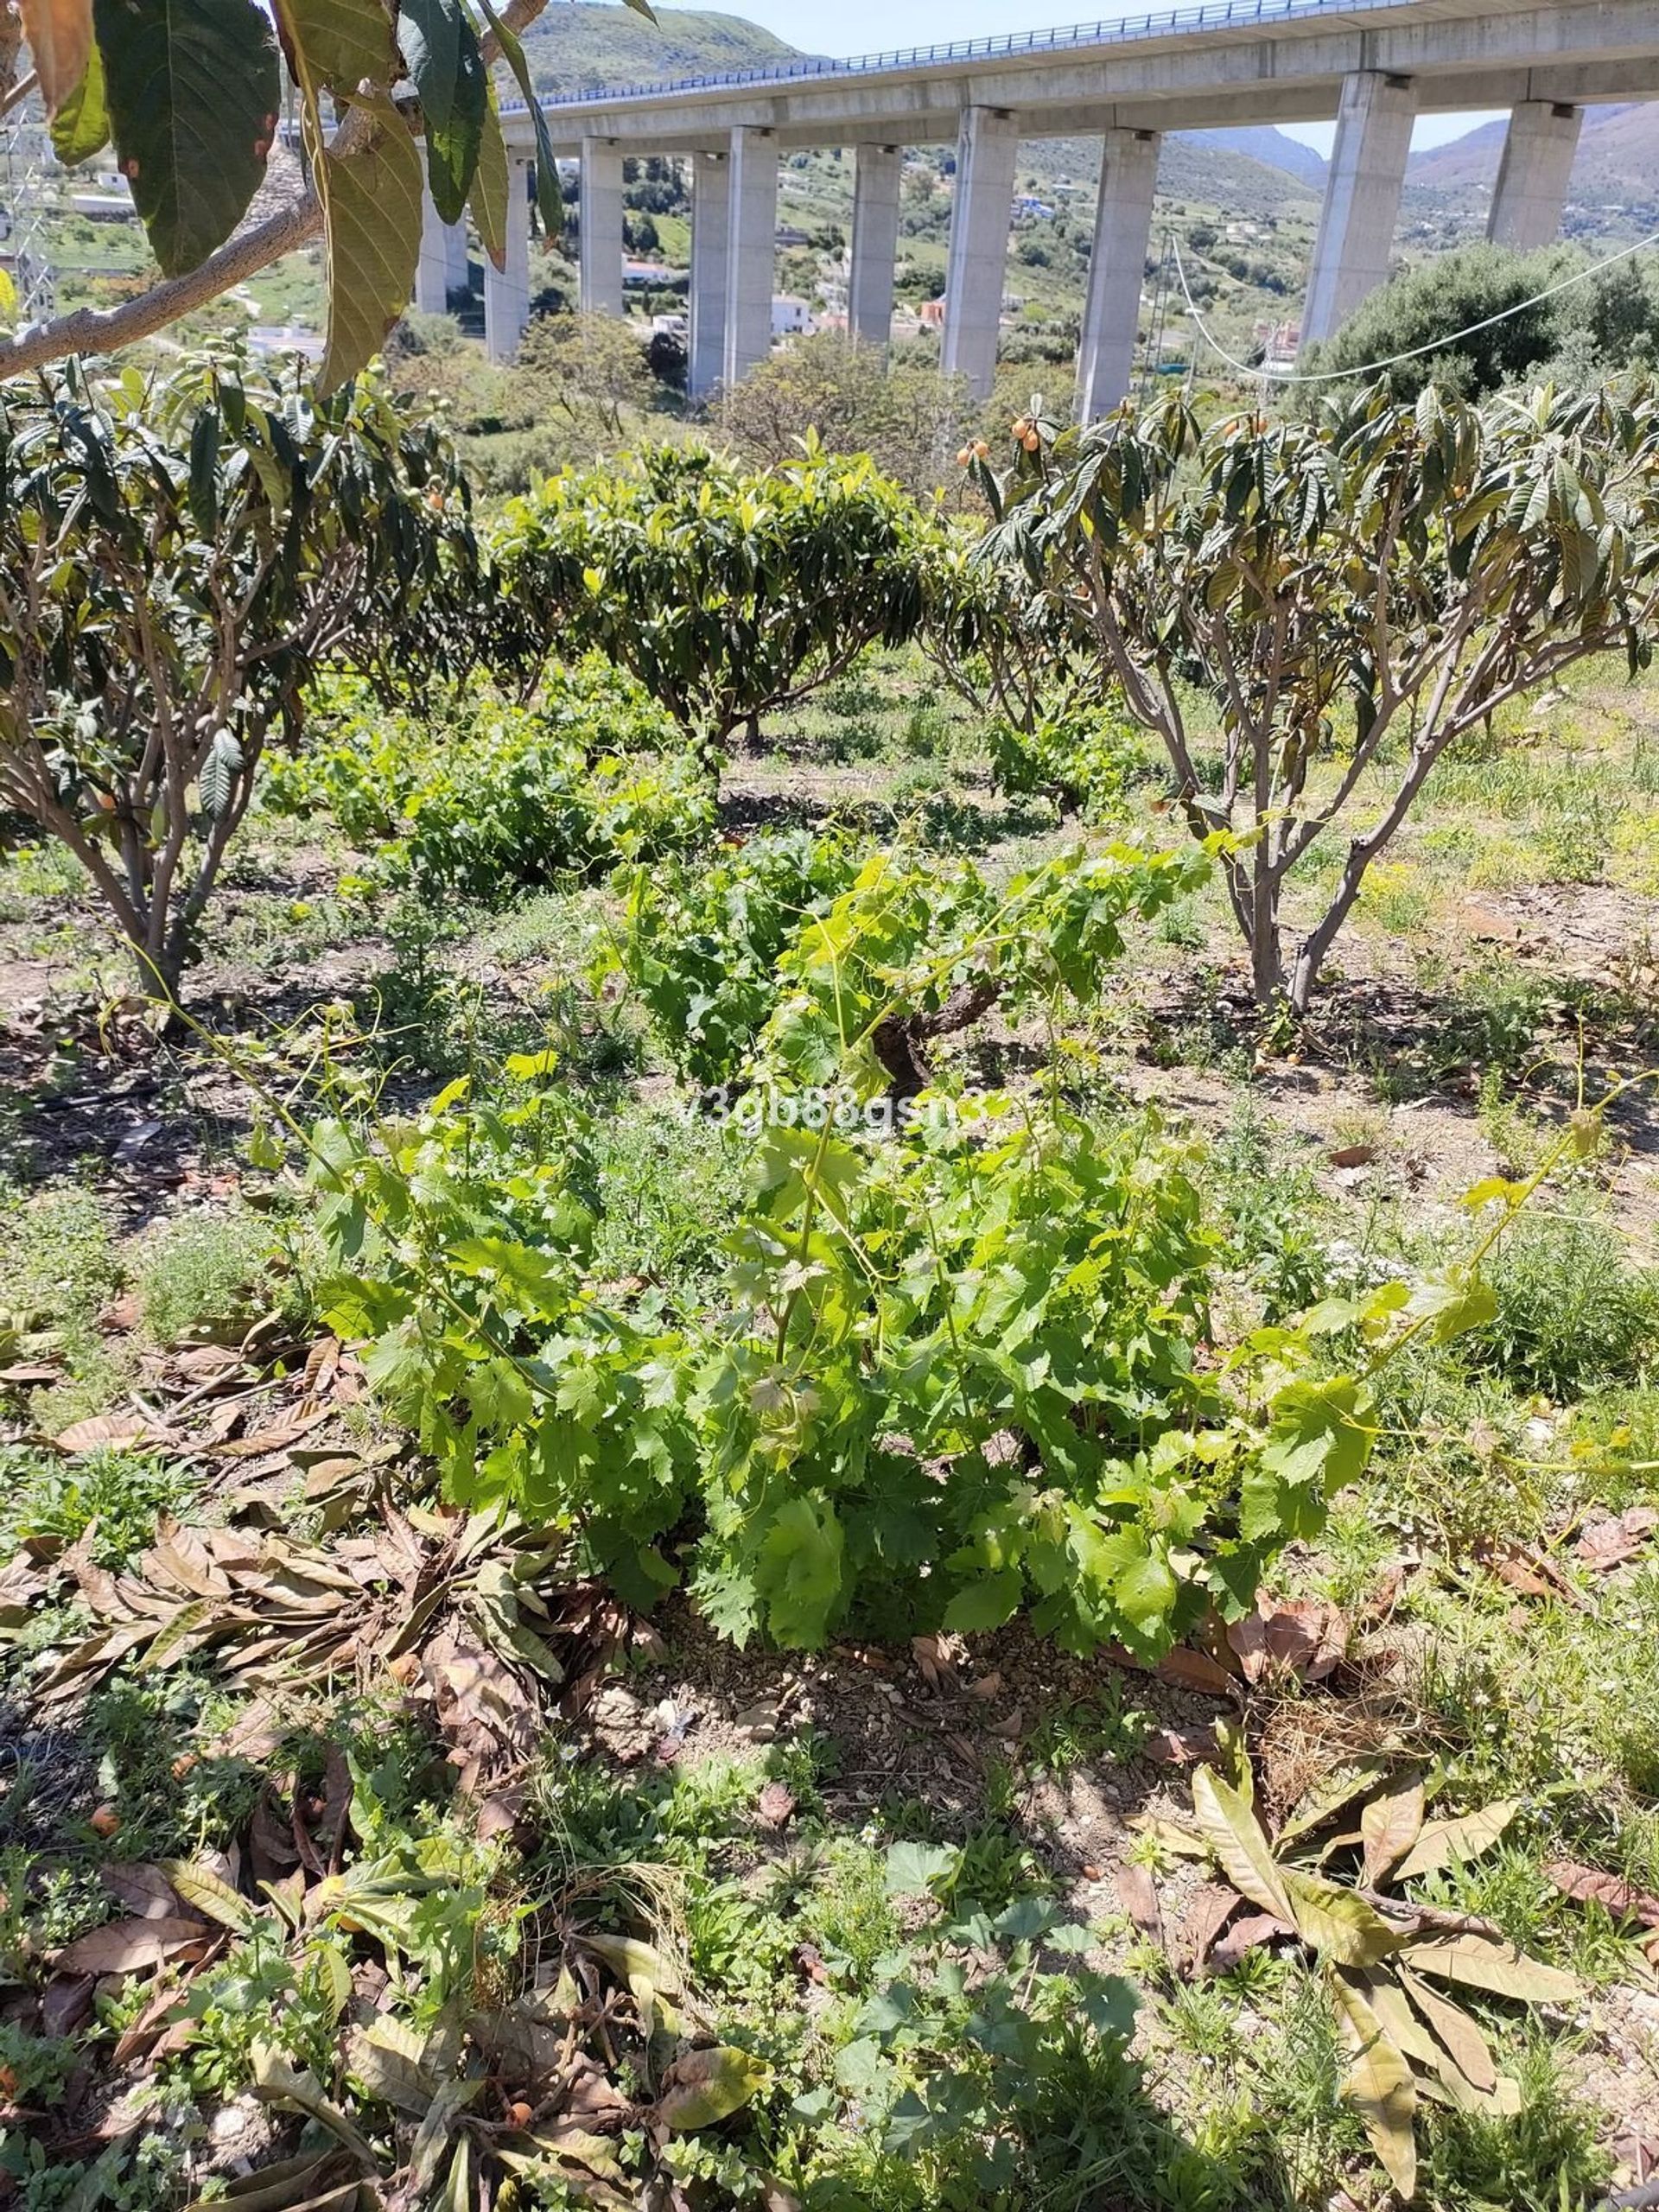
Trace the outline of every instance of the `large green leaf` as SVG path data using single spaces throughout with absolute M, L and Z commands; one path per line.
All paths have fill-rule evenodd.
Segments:
M 719 2045 L 684 2052 L 669 2067 L 652 2120 L 674 2133 L 693 2132 L 718 2123 L 750 2101 L 766 2080 L 767 2068 L 747 2051 L 734 2046 Z
M 1363 1471 L 1371 1445 L 1370 1405 L 1362 1384 L 1338 1376 L 1319 1382 L 1299 1380 L 1284 1386 L 1270 1402 L 1270 1427 L 1254 1466 L 1242 1484 L 1241 1532 L 1247 1541 L 1313 1537 L 1322 1525 L 1329 1496 Z
M 175 276 L 195 267 L 233 231 L 263 179 L 281 99 L 277 54 L 270 19 L 253 0 L 96 0 L 96 32 L 103 58 L 111 135 L 138 212 L 163 273 Z
M 503 135 L 493 94 L 488 99 L 481 132 L 478 160 L 469 195 L 469 206 L 486 257 L 498 270 L 505 269 L 506 232 L 509 210 L 510 168 Z
M 536 141 L 536 190 L 538 208 L 549 238 L 556 239 L 563 229 L 563 213 L 557 170 L 547 124 L 520 41 L 493 9 L 490 0 L 479 0 L 479 3 L 517 80 L 528 107 Z
M 380 0 L 275 0 L 279 33 L 295 79 L 314 95 L 318 88 L 348 95 L 365 81 L 378 87 L 389 88 L 397 65 L 390 19 Z
M 1302 1938 L 1333 1963 L 1351 1967 L 1372 1967 L 1401 1948 L 1407 1939 L 1352 1891 L 1319 1875 L 1288 1867 L 1281 1870 L 1281 1885 L 1291 1905 L 1296 1929 Z
M 420 99 L 425 128 L 428 178 L 438 213 L 446 224 L 458 221 L 464 211 L 479 162 L 489 105 L 488 74 L 475 34 L 455 0 L 405 0 L 399 18 L 399 40 L 409 75 Z
M 755 1573 L 757 1585 L 768 1605 L 768 1625 L 781 1643 L 814 1648 L 823 1642 L 830 1618 L 842 1594 L 843 1530 L 829 1500 L 805 1494 L 786 1501 L 779 1509 L 758 1549 Z
M 328 279 L 328 321 L 325 355 L 318 377 L 319 390 L 327 394 L 354 375 L 371 360 L 408 304 L 418 258 L 423 214 L 421 161 L 413 139 L 392 111 L 388 111 L 369 144 L 344 156 L 322 150 L 315 169 L 325 211 Z
M 1326 1981 L 1333 2003 L 1339 2042 L 1351 2061 L 1340 2092 L 1357 2109 L 1376 2153 L 1403 2200 L 1409 2202 L 1416 2188 L 1416 2153 L 1414 2128 L 1415 2091 L 1408 2064 L 1364 1997 L 1337 1972 L 1327 1968 Z
M 50 133 L 54 154 L 60 163 L 70 168 L 92 158 L 108 142 L 110 127 L 102 55 L 95 44 L 90 49 L 85 71 L 76 87 L 60 105 L 51 122 Z
M 1195 1771 L 1192 1793 L 1196 1821 L 1213 1853 L 1234 1886 L 1251 1902 L 1293 1928 L 1298 1923 L 1266 1835 L 1245 1800 L 1221 1778 L 1201 1765 Z

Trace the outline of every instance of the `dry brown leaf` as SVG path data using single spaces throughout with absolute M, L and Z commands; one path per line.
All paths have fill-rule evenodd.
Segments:
M 1573 1860 L 1556 1860 L 1543 1868 L 1546 1878 L 1566 1896 L 1580 1903 L 1597 1903 L 1615 1920 L 1635 1919 L 1649 1928 L 1659 1929 L 1659 1896 L 1640 1890 L 1622 1878 L 1593 1869 Z
M 1575 2004 L 1583 1997 L 1582 1985 L 1572 1975 L 1534 1960 L 1512 1945 L 1467 1934 L 1413 1941 L 1402 1955 L 1413 1971 L 1458 1986 L 1477 1988 L 1529 2003 Z
M 20 10 L 44 103 L 50 116 L 77 87 L 85 75 L 92 46 L 92 0 L 19 0 Z
M 1269 1941 L 1281 1937 L 1295 1937 L 1297 1931 L 1290 1923 L 1272 1914 L 1258 1913 L 1235 1922 L 1213 1945 L 1208 1956 L 1211 1971 L 1220 1974 L 1230 1971 L 1249 1951 Z
M 64 1369 L 54 1363 L 24 1362 L 0 1368 L 0 1384 L 9 1389 L 21 1389 L 35 1387 L 48 1387 L 63 1380 Z
M 1363 1872 L 1366 1883 L 1375 1885 L 1415 1844 L 1423 1822 L 1424 1791 L 1421 1776 L 1414 1771 L 1395 1779 L 1361 1809 L 1360 1830 L 1363 1848 Z
M 130 1915 L 153 1920 L 184 1917 L 180 1900 L 161 1867 L 151 1865 L 111 1862 L 98 1869 L 100 1883 Z
M 1114 1870 L 1114 1885 L 1122 1906 L 1135 1927 L 1148 1938 L 1162 1946 L 1164 1939 L 1162 1917 L 1155 1885 L 1148 1868 L 1132 1862 L 1123 1862 Z
M 1243 1900 L 1237 1891 L 1224 1884 L 1204 1884 L 1192 1893 L 1181 1922 L 1178 1956 L 1182 1972 L 1192 1977 L 1202 1973 L 1212 1944 Z
M 937 1691 L 954 1691 L 957 1686 L 957 1665 L 966 1651 L 962 1637 L 947 1632 L 912 1637 L 911 1644 L 912 1655 L 928 1687 Z
M 782 1781 L 773 1780 L 766 1783 L 760 1792 L 756 1807 L 757 1821 L 765 1829 L 776 1831 L 785 1826 L 796 1810 L 796 1801 L 792 1793 Z
M 1507 1586 L 1521 1595 L 1529 1597 L 1559 1596 L 1575 1605 L 1581 1603 L 1574 1586 L 1547 1555 L 1510 1540 L 1484 1541 L 1474 1547 L 1474 1557 Z
M 101 1449 L 121 1450 L 142 1444 L 167 1444 L 175 1441 L 168 1432 L 140 1415 L 105 1414 L 89 1417 L 70 1425 L 50 1440 L 65 1451 L 77 1452 Z
M 1519 1801 L 1498 1801 L 1462 1817 L 1426 1822 L 1395 1872 L 1395 1881 L 1406 1881 L 1452 1864 L 1473 1860 L 1499 1840 L 1521 1808 Z
M 80 1937 L 58 1953 L 54 1964 L 60 1974 L 125 1974 L 154 1966 L 209 1936 L 211 1931 L 202 1921 L 177 1916 L 151 1917 L 139 1916 L 105 1924 Z
M 1206 1694 L 1236 1700 L 1241 1694 L 1237 1681 L 1219 1662 L 1206 1653 L 1182 1646 L 1167 1652 L 1154 1669 L 1157 1679 L 1173 1686 Z
M 1490 2047 L 1478 2024 L 1465 2013 L 1426 1984 L 1402 1965 L 1397 1968 L 1402 1987 L 1464 2077 L 1478 2091 L 1491 2094 L 1497 2088 L 1497 2071 Z
M 1605 1573 L 1643 1552 L 1656 1517 L 1649 1509 L 1633 1508 L 1624 1514 L 1598 1522 L 1583 1531 L 1575 1548 L 1578 1556 L 1594 1571 Z
M 1213 1727 L 1179 1729 L 1166 1726 L 1154 1730 L 1141 1746 L 1142 1756 L 1157 1764 L 1180 1764 L 1212 1762 L 1220 1755 Z
M 97 1976 L 89 1972 L 78 1974 L 56 1974 L 48 1983 L 41 1997 L 41 2034 L 50 2040 L 69 2037 L 91 2017 Z

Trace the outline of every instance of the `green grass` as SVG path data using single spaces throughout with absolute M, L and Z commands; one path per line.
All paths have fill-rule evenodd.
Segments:
M 763 2202 L 732 2162 L 774 2174 L 814 2212 L 1208 2212 L 1382 2202 L 1319 1985 L 1294 1957 L 1259 1951 L 1227 1977 L 1185 1985 L 1102 1897 L 1073 1905 L 1074 1854 L 1046 1809 L 1073 1784 L 1151 1788 L 1140 1752 L 1166 1708 L 1165 1688 L 1108 1670 L 1052 1700 L 1026 1690 L 1019 1741 L 976 1734 L 983 1760 L 948 1790 L 862 1764 L 840 1705 L 855 1662 L 840 1656 L 815 1684 L 812 1722 L 746 1756 L 705 1753 L 696 1728 L 674 1765 L 614 1764 L 559 1719 L 536 1752 L 525 1831 L 501 1843 L 480 1942 L 496 1942 L 499 1910 L 579 1882 L 594 1923 L 683 1943 L 708 2031 L 764 2056 L 772 2070 L 753 2112 L 677 2149 L 688 2202 Z M 1542 1870 L 1567 1856 L 1659 1890 L 1659 1564 L 1593 1574 L 1573 1548 L 1586 1516 L 1651 1500 L 1659 1449 L 1659 1284 L 1615 1224 L 1621 1158 L 1612 1138 L 1528 1216 L 1491 1263 L 1495 1317 L 1463 1344 L 1415 1348 L 1382 1381 L 1375 1464 L 1274 1586 L 1329 1595 L 1357 1618 L 1404 1561 L 1382 1643 L 1402 1728 L 1427 1746 L 1446 1805 L 1522 1801 L 1499 1851 L 1419 1886 L 1426 1900 L 1490 1919 L 1600 1993 L 1633 1978 L 1629 1931 L 1560 1895 Z M 1465 1251 L 1474 1231 L 1449 1188 L 1414 1181 L 1412 1098 L 1462 1115 L 1468 1144 L 1524 1173 L 1575 1096 L 1581 1026 L 1593 1071 L 1645 1034 L 1638 999 L 1562 970 L 1546 944 L 1494 950 L 1460 931 L 1461 902 L 1659 893 L 1641 843 L 1658 783 L 1652 690 L 1605 697 L 1605 671 L 1575 690 L 1547 737 L 1506 715 L 1490 745 L 1440 771 L 1428 807 L 1365 894 L 1350 973 L 1388 975 L 1409 1022 L 1257 1064 L 1253 1032 L 1217 1001 L 1236 960 L 1218 888 L 1187 898 L 1134 945 L 1120 990 L 1058 1041 L 1067 1081 L 1103 1103 L 1139 1084 L 1208 1130 L 1203 1186 L 1227 1269 L 1213 1348 L 1399 1268 L 1421 1274 Z M 631 1007 L 594 998 L 588 963 L 614 893 L 531 892 L 498 913 L 354 905 L 315 874 L 295 880 L 297 830 L 255 821 L 228 941 L 257 1014 L 270 969 L 346 951 L 387 1031 L 378 1065 L 397 1111 L 502 1049 L 546 1046 L 595 1123 L 601 1280 L 640 1281 L 671 1313 L 709 1306 L 753 1160 L 746 1141 L 697 1115 Z M 0 1799 L 0 1956 L 16 1977 L 113 1911 L 96 1866 L 240 1847 L 264 1775 L 296 1759 L 316 1782 L 321 1738 L 259 1764 L 213 1750 L 238 1700 L 206 1655 L 184 1668 L 118 1672 L 64 1723 L 74 1755 L 22 1742 Z M 56 1357 L 66 1381 L 16 1414 L 54 1427 L 129 1389 L 132 1358 L 99 1317 L 130 1287 L 144 1348 L 237 1333 L 276 1301 L 303 1320 L 282 1251 L 303 1217 L 201 1206 L 130 1237 L 96 1188 L 64 1179 L 0 1197 L 0 1298 L 22 1357 Z M 766 732 L 770 750 L 728 779 L 734 835 L 768 809 L 978 851 L 995 874 L 1054 839 L 1053 810 L 994 791 L 985 728 L 910 655 L 881 655 Z M 1434 2212 L 1590 2212 L 1609 2183 L 1602 2126 L 1575 2086 L 1599 2048 L 1494 2003 L 1488 2019 L 1524 2095 L 1516 2120 L 1421 2112 L 1421 2203 Z M 130 1564 L 165 1513 L 204 1514 L 200 1477 L 156 1453 L 60 1455 L 23 1440 L 0 1458 L 0 1551 L 93 1539 L 99 1564 Z M 398 1685 L 308 1685 L 299 1716 L 351 1747 L 365 1777 L 359 1849 L 428 1850 L 463 1826 L 441 1745 Z M 191 2001 L 198 2037 L 164 2075 L 160 2109 L 188 2146 L 195 2106 L 243 2088 L 255 2033 L 285 2020 L 294 2052 L 331 2071 L 324 1998 L 266 1943 L 238 1942 Z M 1136 2045 L 1079 2026 L 1074 1949 L 1002 1972 L 981 1927 L 945 1938 L 968 1910 L 1054 1915 L 1137 1979 L 1144 2002 Z M 0 870 L 0 927 L 87 944 L 60 867 L 24 852 Z M 197 2184 L 181 2149 L 149 2176 L 134 2158 L 108 2198 L 137 2212 L 173 2212 Z M 1573 1593 L 1522 1597 L 1480 1562 L 1505 1542 L 1548 1549 Z M 661 1678 L 718 1714 L 730 1690 L 728 1655 L 675 1644 Z M 0 2061 L 49 2094 L 64 2053 L 18 2031 Z M 1035 1081 L 1055 1040 L 1033 1033 L 987 1049 L 985 1068 Z M 1160 842 L 1183 833 L 1138 779 L 1123 792 L 1125 820 Z M 22 1687 L 67 1619 L 61 1603 L 7 1659 Z M 76 2177 L 24 2177 L 23 2212 L 62 2212 Z M 908 1844 L 936 1871 L 924 1891 L 894 1891 L 890 1853 Z M 1363 1185 L 1333 1183 L 1327 1154 L 1347 1144 L 1375 1152 Z M 760 1817 L 760 1791 L 780 1781 L 795 1802 L 782 1829 Z M 888 1656 L 896 1699 L 921 1698 L 901 1645 Z M 1302 874 L 1303 896 L 1329 880 L 1341 855 L 1328 845 Z M 89 1048 L 73 1045 L 45 1079 L 79 1083 Z M 1179 1807 L 1189 1777 L 1162 1768 L 1151 1779 Z M 1307 1694 L 1310 1709 L 1344 1708 L 1347 1682 Z M 123 2018 L 106 1999 L 93 2045 L 103 2050 Z M 784 1666 L 751 1650 L 741 1663 L 771 1683 Z

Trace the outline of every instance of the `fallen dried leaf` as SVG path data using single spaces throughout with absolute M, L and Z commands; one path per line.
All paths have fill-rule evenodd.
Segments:
M 99 1414 L 71 1424 L 51 1440 L 65 1451 L 77 1452 L 104 1449 L 121 1450 L 142 1444 L 167 1444 L 175 1441 L 169 1433 L 141 1416 Z
M 56 1974 L 47 1985 L 41 1998 L 41 2034 L 50 2040 L 70 2036 L 91 2017 L 97 1975 L 87 1971 L 79 1974 Z
M 1142 1755 L 1154 1763 L 1179 1764 L 1213 1761 L 1220 1756 L 1213 1727 L 1180 1729 L 1163 1727 L 1154 1730 L 1141 1746 Z
M 200 1920 L 175 1916 L 162 1917 L 136 1916 L 104 1925 L 77 1939 L 57 1954 L 55 1966 L 60 1974 L 99 1975 L 133 1972 L 156 1965 L 211 1934 L 209 1929 Z
M 1125 1861 L 1115 1870 L 1114 1884 L 1119 1900 L 1133 1923 L 1144 1935 L 1161 1946 L 1164 1940 L 1161 1912 L 1155 1887 L 1150 1872 L 1144 1866 Z
M 796 1801 L 791 1791 L 781 1781 L 772 1780 L 766 1783 L 760 1793 L 756 1808 L 757 1821 L 765 1829 L 776 1831 L 786 1825 L 796 1809 Z
M 1193 1892 L 1181 1923 L 1177 1957 L 1180 1970 L 1190 1978 L 1202 1973 L 1212 1944 L 1243 1900 L 1230 1885 L 1205 1884 Z
M 158 1866 L 111 1861 L 98 1869 L 99 1882 L 130 1915 L 154 1919 L 183 1916 L 182 1904 L 163 1870 Z
M 1655 1519 L 1649 1509 L 1634 1508 L 1625 1514 L 1599 1521 L 1584 1530 L 1575 1548 L 1578 1556 L 1596 1572 L 1607 1573 L 1643 1551 Z
M 1159 1661 L 1154 1671 L 1157 1679 L 1170 1685 L 1212 1696 L 1237 1700 L 1241 1694 L 1237 1680 L 1211 1655 L 1183 1646 L 1172 1649 Z
M 1297 1932 L 1290 1923 L 1274 1915 L 1263 1913 L 1249 1916 L 1234 1923 L 1213 1945 L 1208 1956 L 1211 1971 L 1220 1974 L 1230 1971 L 1248 1952 L 1263 1943 L 1279 1937 L 1294 1937 Z
M 1573 1860 L 1556 1860 L 1544 1866 L 1545 1877 L 1566 1896 L 1577 1902 L 1599 1904 L 1614 1920 L 1634 1919 L 1647 1927 L 1659 1929 L 1659 1897 L 1640 1890 L 1622 1878 L 1593 1869 Z

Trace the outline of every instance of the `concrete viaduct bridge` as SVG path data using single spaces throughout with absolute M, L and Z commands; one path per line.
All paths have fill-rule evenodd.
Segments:
M 1419 112 L 1508 108 L 1510 117 L 1488 231 L 1495 241 L 1529 248 L 1555 237 L 1585 105 L 1659 99 L 1659 0 L 1204 0 L 1202 3 L 1128 20 L 839 61 L 815 61 L 546 99 L 543 108 L 556 155 L 580 162 L 580 297 L 584 306 L 620 313 L 623 303 L 622 168 L 626 156 L 690 156 L 693 172 L 689 384 L 694 396 L 740 378 L 770 351 L 779 155 L 801 148 L 852 146 L 856 165 L 848 324 L 861 340 L 885 344 L 893 315 L 904 149 L 954 142 L 957 155 L 944 317 L 943 365 L 984 395 L 994 374 L 1018 146 L 1021 138 L 1099 134 L 1103 155 L 1079 360 L 1076 410 L 1085 421 L 1108 410 L 1128 389 L 1162 132 L 1337 118 L 1336 137 L 1302 315 L 1304 343 L 1326 337 L 1387 275 L 1414 120 Z M 522 106 L 503 112 L 515 186 L 505 270 L 485 267 L 486 334 L 492 359 L 510 359 L 528 319 L 530 114 Z M 465 235 L 444 230 L 429 203 L 416 302 L 440 311 L 466 268 Z

